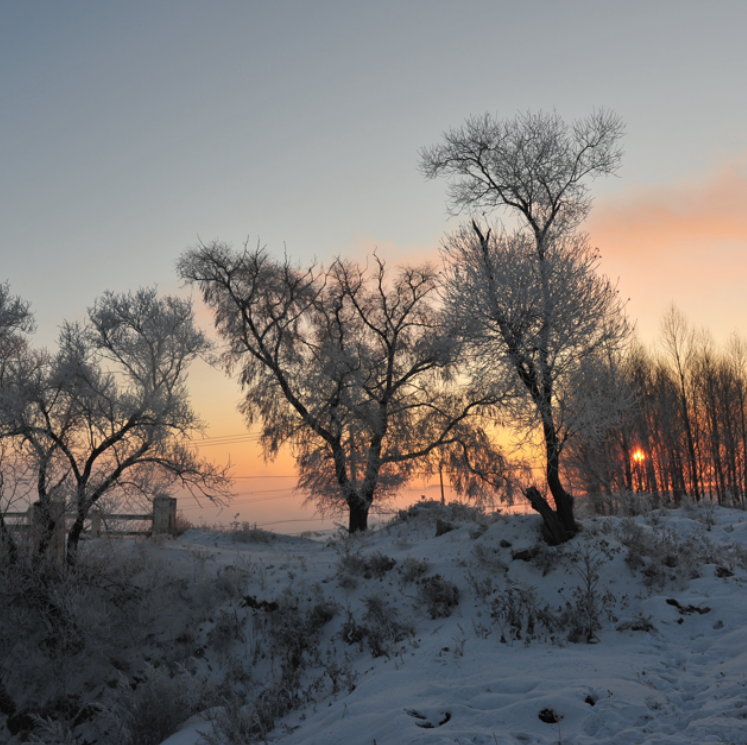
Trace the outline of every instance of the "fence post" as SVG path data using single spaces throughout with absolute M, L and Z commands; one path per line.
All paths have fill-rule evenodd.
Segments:
M 51 500 L 49 504 L 49 511 L 48 518 L 56 523 L 46 552 L 48 556 L 61 564 L 65 562 L 65 541 L 66 535 L 65 512 L 65 500 Z M 44 511 L 41 502 L 37 501 L 33 503 L 29 509 L 29 522 L 31 526 L 35 550 L 37 550 L 43 533 L 46 528 Z
M 154 497 L 153 504 L 153 513 L 152 534 L 174 534 L 176 514 L 176 499 L 167 495 L 159 494 Z
M 91 538 L 98 538 L 100 533 L 101 525 L 101 511 L 97 508 L 93 508 L 90 513 L 91 523 L 91 527 L 90 532 Z

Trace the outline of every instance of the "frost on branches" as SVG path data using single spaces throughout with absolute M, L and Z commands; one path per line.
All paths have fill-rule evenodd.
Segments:
M 533 507 L 542 515 L 548 540 L 554 544 L 563 543 L 578 532 L 573 513 L 573 498 L 561 484 L 561 457 L 565 443 L 581 425 L 588 431 L 603 424 L 590 414 L 592 398 L 599 402 L 597 374 L 626 342 L 629 330 L 615 286 L 597 272 L 598 255 L 578 228 L 592 206 L 587 180 L 617 172 L 622 153 L 617 144 L 624 131 L 621 120 L 613 113 L 602 111 L 568 125 L 556 114 L 525 114 L 504 122 L 488 116 L 469 119 L 463 127 L 445 134 L 443 143 L 421 152 L 421 170 L 428 177 L 446 176 L 450 181 L 449 192 L 451 212 L 472 212 L 472 219 L 444 241 L 443 253 L 446 266 L 445 301 L 454 318 L 462 340 L 476 360 L 473 376 L 489 389 L 508 392 L 511 411 L 524 430 L 541 430 L 544 447 L 547 486 L 554 500 L 554 510 L 535 486 L 525 492 Z M 485 227 L 478 213 L 503 208 L 517 223 L 512 230 Z
M 91 508 L 105 498 L 140 501 L 177 482 L 197 495 L 215 499 L 228 496 L 230 484 L 227 472 L 201 459 L 186 440 L 203 426 L 189 405 L 186 383 L 187 368 L 194 359 L 209 352 L 210 344 L 194 325 L 191 304 L 176 297 L 159 297 L 152 287 L 127 294 L 105 293 L 89 311 L 84 323 L 63 323 L 56 353 L 21 348 L 0 386 L 0 422 L 21 459 L 33 464 L 35 487 L 44 527 L 38 552 L 43 553 L 58 521 L 51 508 L 52 501 L 64 501 L 75 516 L 67 538 L 67 562 L 74 563 L 80 536 Z
M 493 395 L 454 384 L 460 350 L 437 305 L 437 273 L 430 265 L 387 272 L 384 262 L 374 257 L 371 269 L 338 259 L 328 268 L 295 266 L 289 259 L 275 260 L 262 248 L 237 252 L 218 241 L 189 250 L 178 264 L 182 278 L 201 287 L 204 299 L 214 312 L 216 328 L 227 344 L 225 359 L 228 371 L 237 371 L 244 395 L 241 409 L 250 425 L 259 422 L 264 453 L 272 458 L 286 442 L 292 447 L 300 473 L 299 487 L 306 489 L 322 511 L 349 510 L 349 531 L 365 531 L 371 505 L 388 497 L 416 474 L 445 464 L 456 473 L 459 486 L 475 493 L 477 483 L 500 484 L 504 462 L 479 424 L 498 402 Z

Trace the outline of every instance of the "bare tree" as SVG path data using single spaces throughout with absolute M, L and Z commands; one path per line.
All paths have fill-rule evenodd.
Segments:
M 449 194 L 451 212 L 503 209 L 519 220 L 515 232 L 485 230 L 475 219 L 445 240 L 446 302 L 461 323 L 462 334 L 482 363 L 478 373 L 483 384 L 497 390 L 506 387 L 513 393 L 513 410 L 522 424 L 541 428 L 544 444 L 547 484 L 556 504 L 554 510 L 534 486 L 525 492 L 535 510 L 541 513 L 549 542 L 561 543 L 578 532 L 573 513 L 573 499 L 560 482 L 560 461 L 564 443 L 582 421 L 586 427 L 594 419 L 581 415 L 577 405 L 583 398 L 583 370 L 601 349 L 615 350 L 624 344 L 629 331 L 615 287 L 597 272 L 598 257 L 585 236 L 574 232 L 591 207 L 588 180 L 616 172 L 622 155 L 618 142 L 623 132 L 622 121 L 613 113 L 601 111 L 568 126 L 557 114 L 522 115 L 503 122 L 487 116 L 468 120 L 462 128 L 445 133 L 443 144 L 421 151 L 421 169 L 427 177 L 445 176 L 450 179 Z
M 583 397 L 577 404 L 574 400 L 568 401 L 568 408 L 579 411 L 584 420 L 576 416 L 576 423 L 572 436 L 566 439 L 564 463 L 566 478 L 582 485 L 587 496 L 601 513 L 605 508 L 604 494 L 610 499 L 615 491 L 634 489 L 629 456 L 633 449 L 631 443 L 636 442 L 637 416 L 639 412 L 638 391 L 631 378 L 630 351 L 618 349 L 612 350 L 599 349 L 598 354 L 589 358 L 580 371 L 576 387 Z
M 32 457 L 36 465 L 38 498 L 45 516 L 47 541 L 56 525 L 48 506 L 55 496 L 69 499 L 76 515 L 68 536 L 68 561 L 74 563 L 78 542 L 90 509 L 105 496 L 141 499 L 177 481 L 195 494 L 218 500 L 230 494 L 228 472 L 200 459 L 187 443 L 189 436 L 203 425 L 191 409 L 185 384 L 187 367 L 195 358 L 208 352 L 210 344 L 194 326 L 190 302 L 173 297 L 158 297 L 155 289 L 143 289 L 133 294 L 104 294 L 89 311 L 85 324 L 63 324 L 57 353 L 36 355 L 36 362 L 4 386 L 3 409 L 27 456 Z
M 478 439 L 487 447 L 485 435 L 479 431 L 479 415 L 487 413 L 496 400 L 492 395 L 474 396 L 451 385 L 457 370 L 457 349 L 436 308 L 437 276 L 431 266 L 399 269 L 392 278 L 376 256 L 369 271 L 352 262 L 336 260 L 327 271 L 315 266 L 300 269 L 287 259 L 276 261 L 263 249 L 236 251 L 219 241 L 187 251 L 177 266 L 182 279 L 197 284 L 215 315 L 215 326 L 227 345 L 225 360 L 229 373 L 237 369 L 244 396 L 241 409 L 250 425 L 259 421 L 265 457 L 273 457 L 284 444 L 291 444 L 300 472 L 299 487 L 307 489 L 322 511 L 348 508 L 350 532 L 366 530 L 370 507 L 403 486 L 416 472 L 434 466 L 429 458 L 436 450 L 461 463 L 464 470 L 499 482 L 502 462 L 497 452 L 488 471 L 473 459 L 470 445 Z
M 662 344 L 666 354 L 670 360 L 677 379 L 678 393 L 678 404 L 682 421 L 685 429 L 690 488 L 696 500 L 700 499 L 699 479 L 692 411 L 694 407 L 691 394 L 691 385 L 692 367 L 695 351 L 695 336 L 685 317 L 673 304 L 664 317 L 661 324 Z
M 733 397 L 734 425 L 738 433 L 738 442 L 735 447 L 739 454 L 741 463 L 737 480 L 740 485 L 742 502 L 747 496 L 747 343 L 735 332 L 730 339 L 728 349 L 728 360 L 734 382 Z
M 625 416 L 622 426 L 611 428 L 599 445 L 582 438 L 570 447 L 576 470 L 588 484 L 595 481 L 603 452 L 605 476 L 622 488 L 644 490 L 657 497 L 671 498 L 676 507 L 686 493 L 726 503 L 742 502 L 746 492 L 744 484 L 746 446 L 745 425 L 747 420 L 744 345 L 738 334 L 732 336 L 725 350 L 718 349 L 708 331 L 695 332 L 677 308 L 670 308 L 663 320 L 662 350 L 650 352 L 637 343 L 628 346 L 623 364 L 624 385 L 634 392 L 636 407 Z M 631 471 L 631 456 L 640 450 L 643 456 Z
M 462 127 L 445 133 L 443 143 L 421 150 L 421 170 L 427 178 L 449 177 L 449 208 L 454 213 L 507 209 L 521 217 L 524 225 L 532 230 L 539 251 L 553 233 L 574 229 L 585 219 L 592 205 L 587 180 L 617 172 L 623 152 L 618 143 L 625 129 L 622 121 L 615 113 L 601 110 L 568 126 L 556 113 L 520 114 L 512 120 L 498 120 L 488 115 L 469 118 Z

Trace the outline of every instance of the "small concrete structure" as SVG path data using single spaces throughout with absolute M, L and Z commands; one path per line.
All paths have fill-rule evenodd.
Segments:
M 165 534 L 174 535 L 176 520 L 176 511 L 177 499 L 167 495 L 159 494 L 153 499 L 153 512 L 152 535 Z

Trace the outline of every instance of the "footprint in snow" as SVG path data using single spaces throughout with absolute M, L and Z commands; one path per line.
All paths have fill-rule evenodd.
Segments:
M 434 728 L 445 724 L 451 720 L 451 713 L 447 711 L 439 711 L 435 713 L 435 716 L 427 716 L 424 714 L 413 709 L 404 709 L 405 713 L 417 720 L 415 723 L 417 727 L 426 728 Z

